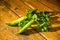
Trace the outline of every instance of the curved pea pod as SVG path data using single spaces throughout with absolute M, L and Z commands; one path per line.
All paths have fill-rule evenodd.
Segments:
M 8 23 L 5 23 L 9 26 L 13 26 L 18 25 L 19 22 L 27 18 L 26 16 L 24 17 L 22 17 L 18 19 Z

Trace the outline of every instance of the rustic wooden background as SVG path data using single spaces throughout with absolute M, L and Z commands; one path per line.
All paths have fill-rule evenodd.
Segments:
M 0 0 L 0 40 L 60 40 L 60 0 Z M 39 10 L 37 11 L 42 11 L 47 10 L 55 12 L 56 13 L 51 14 L 55 16 L 52 16 L 51 21 L 51 28 L 49 32 L 40 32 L 35 28 L 31 27 L 34 29 L 27 30 L 26 33 L 25 32 L 22 36 L 21 34 L 19 35 L 14 34 L 20 29 L 16 26 L 12 27 L 6 26 L 6 24 L 4 23 L 10 22 L 17 19 L 21 17 L 21 14 L 23 16 L 27 15 L 25 14 L 27 9 L 34 9 L 32 8 L 36 8 Z

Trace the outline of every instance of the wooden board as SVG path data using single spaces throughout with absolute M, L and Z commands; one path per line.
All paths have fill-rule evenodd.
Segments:
M 38 11 L 50 10 L 49 11 L 56 11 L 56 10 L 59 10 L 57 9 L 58 7 L 57 8 L 55 7 L 54 8 L 56 8 L 56 9 L 53 10 L 53 9 L 49 8 L 46 6 L 42 4 L 40 2 L 42 2 L 41 0 L 39 3 L 37 0 L 33 0 L 31 1 L 31 0 L 5 0 L 2 2 L 4 5 L 3 7 L 1 6 L 1 15 L 4 15 L 4 16 L 1 16 L 1 21 L 0 22 L 2 27 L 3 27 L 1 28 L 2 30 L 0 30 L 0 34 L 2 35 L 0 37 L 1 40 L 5 40 L 8 39 L 8 40 L 19 40 L 20 39 L 20 40 L 59 40 L 60 39 L 60 16 L 59 16 L 60 14 L 58 12 L 57 15 L 54 15 L 54 17 L 52 17 L 52 21 L 51 22 L 52 22 L 51 24 L 53 25 L 51 27 L 53 27 L 53 28 L 51 28 L 51 30 L 49 32 L 38 32 L 38 31 L 35 31 L 35 29 L 32 29 L 32 30 L 27 30 L 27 34 L 25 33 L 25 35 L 19 35 L 19 36 L 17 36 L 17 38 L 15 39 L 16 36 L 15 33 L 19 30 L 18 27 L 8 27 L 9 30 L 7 30 L 7 26 L 5 25 L 6 22 L 9 22 L 13 20 L 16 20 L 18 18 L 22 16 L 25 16 L 26 14 L 25 14 L 27 9 L 33 9 L 33 8 L 37 8 L 38 9 Z M 6 37 L 4 36 L 4 33 L 5 31 L 3 29 L 6 29 L 6 32 L 8 32 L 8 33 L 5 33 L 6 34 Z M 10 37 L 7 36 L 11 35 Z M 13 17 L 11 17 L 11 14 Z M 6 8 L 4 9 L 4 7 Z M 4 10 L 2 10 L 3 8 Z M 2 26 L 2 24 L 4 25 Z M 2 32 L 2 30 L 4 31 Z M 7 9 L 9 9 L 7 10 Z M 5 15 L 5 14 L 7 14 Z M 7 15 L 9 15 L 7 16 Z M 55 17 L 55 16 L 57 16 Z M 5 19 L 5 18 L 7 18 Z M 8 20 L 6 21 L 6 20 Z M 2 22 L 2 21 L 4 21 Z M 53 21 L 55 21 L 53 22 Z M 12 32 L 12 31 L 14 31 Z M 27 35 L 27 34 L 29 34 Z M 5 11 L 4 11 L 5 10 Z M 9 16 L 10 16 L 10 17 Z M 11 17 L 11 18 L 10 17 Z M 3 20 L 4 19 L 4 20 Z M 56 19 L 57 19 L 57 20 Z M 56 20 L 56 21 L 55 20 Z M 14 32 L 14 33 L 13 33 Z M 13 36 L 12 36 L 13 35 Z M 8 38 L 7 37 L 8 37 Z M 4 39 L 3 39 L 4 38 Z
M 56 11 L 60 13 L 60 7 L 59 9 L 60 5 L 60 1 L 58 0 L 38 0 L 38 2 L 46 6 L 51 9 Z
M 17 36 L 15 33 L 18 32 L 19 28 L 17 27 L 19 26 L 9 27 L 4 23 L 10 22 L 19 18 L 16 14 L 9 9 L 7 8 L 3 5 L 2 7 L 4 7 L 0 9 L 1 11 L 0 10 L 1 16 L 0 15 L 1 19 L 0 24 L 1 22 L 0 29 L 0 39 L 3 40 L 37 40 L 41 39 L 42 40 L 46 40 L 44 38 L 39 35 L 36 31 L 32 30 L 28 31 L 30 30 L 28 30 L 27 34 Z M 29 33 L 29 34 L 28 35 L 28 33 Z M 35 33 L 36 33 L 36 34 L 35 35 Z M 31 37 L 32 37 L 32 38 L 31 39 Z
M 60 16 L 59 16 L 60 15 L 59 13 L 57 13 L 57 16 L 55 16 L 53 17 L 55 21 L 54 24 L 52 23 L 52 26 L 51 27 L 53 27 L 53 29 L 52 29 L 53 32 L 50 31 L 50 32 L 42 32 L 46 39 L 48 40 L 59 40 L 60 39 L 60 33 L 57 33 L 57 31 L 60 31 Z M 48 7 L 34 0 L 31 1 L 31 0 L 26 0 L 27 3 L 33 6 L 32 7 L 35 6 L 35 8 L 38 8 L 39 10 L 44 10 L 44 8 L 49 10 L 49 11 L 55 11 L 55 10 L 53 10 L 51 8 L 48 8 Z M 53 30 L 56 30 L 55 28 L 57 28 L 58 29 L 59 28 L 59 30 L 56 31 L 53 31 Z M 59 20 L 55 20 L 55 18 Z M 41 8 L 41 9 L 39 9 L 39 8 Z M 40 4 L 40 7 L 39 7 Z M 52 20 L 53 21 L 53 19 Z M 57 9 L 56 10 L 57 10 Z M 57 18 L 56 17 L 57 17 Z
M 8 22 L 10 22 L 14 20 L 18 19 L 18 16 L 17 16 L 12 12 L 4 6 L 1 6 L 0 9 L 0 19 L 1 17 L 0 21 L 1 25 L 0 23 L 0 40 L 23 40 L 21 39 L 26 40 L 27 38 L 27 37 L 23 35 L 20 35 L 18 36 L 14 33 L 18 32 L 19 29 L 18 26 L 10 27 L 5 24 Z

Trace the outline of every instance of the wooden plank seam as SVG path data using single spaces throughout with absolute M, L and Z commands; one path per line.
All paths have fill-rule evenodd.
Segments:
M 52 10 L 53 10 L 58 13 L 60 13 L 60 12 L 56 10 L 49 7 L 43 3 L 38 0 L 37 1 L 43 5 L 44 5 Z
M 40 32 L 40 33 L 38 31 L 32 27 L 30 27 L 34 29 L 32 30 L 34 30 L 38 33 L 39 33 L 39 35 L 41 35 L 45 40 L 49 40 L 48 39 L 44 34 Z M 32 9 L 34 9 L 34 7 L 28 3 L 26 2 L 21 1 L 26 5 L 26 6 Z M 16 15 L 20 18 L 20 16 L 14 11 L 5 5 L 5 6 L 10 10 Z M 2 1 L 5 2 L 7 1 Z
M 22 1 L 25 5 L 28 6 L 29 8 L 34 9 L 34 7 L 28 3 L 29 3 L 25 2 Z M 48 38 L 42 33 L 41 32 L 39 33 L 44 39 L 48 40 Z M 18 14 L 16 14 L 16 12 L 15 12 L 14 11 L 6 6 L 8 9 L 11 10 L 15 15 L 17 15 L 18 17 L 20 17 Z M 38 31 L 34 29 L 37 33 Z M 50 7 L 47 6 L 47 7 L 51 9 Z M 52 10 L 56 11 L 56 10 L 53 9 Z M 43 4 L 44 5 L 46 6 L 45 4 Z M 4 1 L 5 2 L 5 1 Z M 42 3 L 41 3 L 42 4 Z M 58 11 L 57 11 L 58 12 Z

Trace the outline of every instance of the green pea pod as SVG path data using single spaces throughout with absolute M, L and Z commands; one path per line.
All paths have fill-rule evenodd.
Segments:
M 19 22 L 27 18 L 26 16 L 24 17 L 22 17 L 18 19 L 8 23 L 5 23 L 9 26 L 13 26 L 18 25 Z

